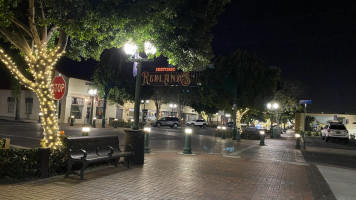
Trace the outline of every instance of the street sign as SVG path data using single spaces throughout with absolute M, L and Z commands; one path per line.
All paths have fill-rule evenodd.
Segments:
M 312 102 L 312 100 L 300 100 L 300 104 L 311 104 Z
M 66 85 L 65 81 L 62 76 L 57 76 L 53 79 L 52 83 L 52 87 L 53 97 L 54 100 L 60 100 L 63 96 L 65 92 L 65 85 Z

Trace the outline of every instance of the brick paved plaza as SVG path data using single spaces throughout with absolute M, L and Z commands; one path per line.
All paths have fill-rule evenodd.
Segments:
M 227 149 L 221 153 L 202 148 L 193 150 L 194 155 L 181 155 L 182 148 L 173 148 L 165 149 L 161 147 L 152 147 L 151 154 L 145 156 L 145 164 L 141 166 L 134 166 L 129 169 L 123 166 L 116 167 L 108 166 L 86 170 L 85 180 L 80 180 L 78 176 L 70 176 L 66 178 L 58 176 L 47 179 L 0 185 L 0 193 L 1 199 L 335 199 L 324 179 L 314 165 L 310 165 L 305 162 L 300 150 L 295 150 L 295 140 L 291 137 L 284 137 L 280 139 L 266 139 L 266 146 L 259 146 L 259 140 L 243 140 L 239 143 L 233 142 L 229 139 L 224 140 L 206 135 L 206 139 L 215 144 L 216 148 L 223 148 Z

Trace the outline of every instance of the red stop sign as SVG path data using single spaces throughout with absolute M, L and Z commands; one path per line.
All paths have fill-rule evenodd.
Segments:
M 65 92 L 65 85 L 66 85 L 65 81 L 62 76 L 57 76 L 53 79 L 52 83 L 52 87 L 53 97 L 54 100 L 60 100 L 63 96 Z

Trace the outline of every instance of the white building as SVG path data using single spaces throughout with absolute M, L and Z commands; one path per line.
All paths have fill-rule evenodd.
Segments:
M 96 96 L 92 98 L 89 94 L 89 90 L 93 89 L 92 82 L 66 76 L 57 72 L 56 71 L 56 76 L 61 75 L 66 83 L 66 90 L 64 95 L 61 100 L 57 101 L 57 111 L 59 123 L 69 123 L 71 115 L 75 115 L 75 124 L 83 124 L 88 122 L 92 103 L 93 101 L 93 117 L 97 118 L 96 124 L 101 124 L 103 116 L 103 104 L 104 100 Z M 20 111 L 20 118 L 23 119 L 38 120 L 40 111 L 39 102 L 36 94 L 29 90 L 23 90 L 21 94 Z M 127 122 L 133 119 L 133 102 L 128 102 L 123 105 L 116 105 L 108 101 L 106 112 L 106 125 L 115 118 Z M 12 97 L 10 90 L 0 90 L 0 117 L 15 117 L 16 102 L 14 97 Z M 156 119 L 156 108 L 153 100 L 141 105 L 140 113 L 144 107 L 148 112 L 147 117 L 149 121 Z M 193 120 L 198 118 L 198 113 L 189 107 L 184 107 L 182 112 L 186 120 Z M 167 104 L 161 105 L 161 117 L 173 115 L 177 115 L 177 108 L 173 109 Z

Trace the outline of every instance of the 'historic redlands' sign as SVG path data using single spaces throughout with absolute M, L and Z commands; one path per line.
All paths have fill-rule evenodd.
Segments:
M 60 100 L 63 96 L 65 92 L 65 83 L 66 85 L 65 81 L 62 76 L 56 76 L 52 82 L 52 86 L 53 98 L 55 100 Z
M 198 82 L 199 74 L 196 72 L 172 72 L 168 73 L 160 72 L 143 72 L 142 75 L 142 84 L 143 86 L 148 85 L 180 85 L 182 86 L 197 85 L 199 81 Z

